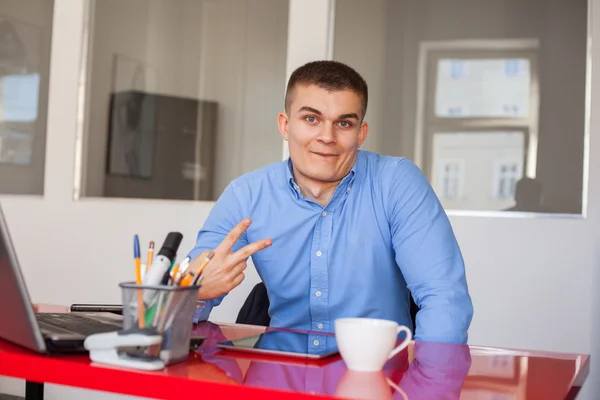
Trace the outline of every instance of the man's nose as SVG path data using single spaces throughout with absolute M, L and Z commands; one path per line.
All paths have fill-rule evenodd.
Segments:
M 323 128 L 319 133 L 317 140 L 325 144 L 328 144 L 335 143 L 335 133 L 333 125 L 330 123 L 325 123 L 327 124 L 323 124 Z

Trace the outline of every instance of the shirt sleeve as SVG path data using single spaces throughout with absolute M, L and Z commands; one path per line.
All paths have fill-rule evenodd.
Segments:
M 466 343 L 468 339 L 468 331 L 473 315 L 473 308 L 467 285 L 463 258 L 448 218 L 443 208 L 429 183 L 419 168 L 407 159 L 401 159 L 394 169 L 389 169 L 393 174 L 390 180 L 388 208 L 388 215 L 396 261 L 406 281 L 407 286 L 420 309 L 416 317 L 415 340 L 438 342 Z
M 208 217 L 198 234 L 195 246 L 189 253 L 188 256 L 193 259 L 200 255 L 203 251 L 214 249 L 220 244 L 228 233 L 240 222 L 245 218 L 242 215 L 240 204 L 236 195 L 234 187 L 230 184 L 226 188 L 214 205 L 210 212 Z M 203 321 L 208 320 L 210 313 L 214 307 L 218 306 L 226 295 L 221 296 L 221 297 L 206 301 L 198 308 L 194 318 L 194 322 Z M 236 251 L 247 244 L 247 237 L 245 232 L 232 248 L 232 251 Z

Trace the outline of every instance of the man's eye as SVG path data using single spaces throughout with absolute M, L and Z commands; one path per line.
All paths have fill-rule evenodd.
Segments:
M 352 126 L 352 124 L 350 122 L 346 121 L 341 121 L 340 120 L 339 125 L 344 128 L 348 128 Z
M 312 123 L 316 122 L 316 117 L 312 116 L 309 116 L 305 117 L 305 120 L 310 123 Z

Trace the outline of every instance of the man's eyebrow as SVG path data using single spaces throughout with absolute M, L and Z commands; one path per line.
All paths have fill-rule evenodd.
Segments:
M 305 106 L 304 106 L 299 109 L 299 112 L 306 111 L 314 113 L 320 115 L 322 115 L 322 113 L 318 110 L 311 107 Z
M 353 113 L 348 113 L 350 114 L 344 114 L 340 115 L 339 119 L 354 119 L 359 120 L 359 118 L 357 114 Z

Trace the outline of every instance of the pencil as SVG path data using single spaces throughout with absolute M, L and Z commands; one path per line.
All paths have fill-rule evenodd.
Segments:
M 171 275 L 171 279 L 169 283 L 170 284 L 174 284 L 176 281 L 177 274 L 180 268 L 180 265 L 178 264 L 176 264 L 173 269 Z
M 215 253 L 211 251 L 207 255 L 202 261 L 199 266 L 193 274 L 190 270 L 182 279 L 181 282 L 181 286 L 187 286 L 194 285 L 197 281 L 198 278 L 207 265 L 209 264 Z
M 146 270 L 146 274 L 149 269 L 153 261 L 153 257 L 154 249 L 155 244 L 154 241 L 150 241 L 147 255 Z
M 135 262 L 136 284 L 138 285 L 142 285 L 141 268 L 140 250 L 138 234 L 137 233 L 134 237 L 134 258 Z M 145 313 L 144 308 L 143 296 L 142 289 L 138 287 L 137 291 L 138 313 L 138 325 L 141 330 L 145 327 L 144 320 Z

